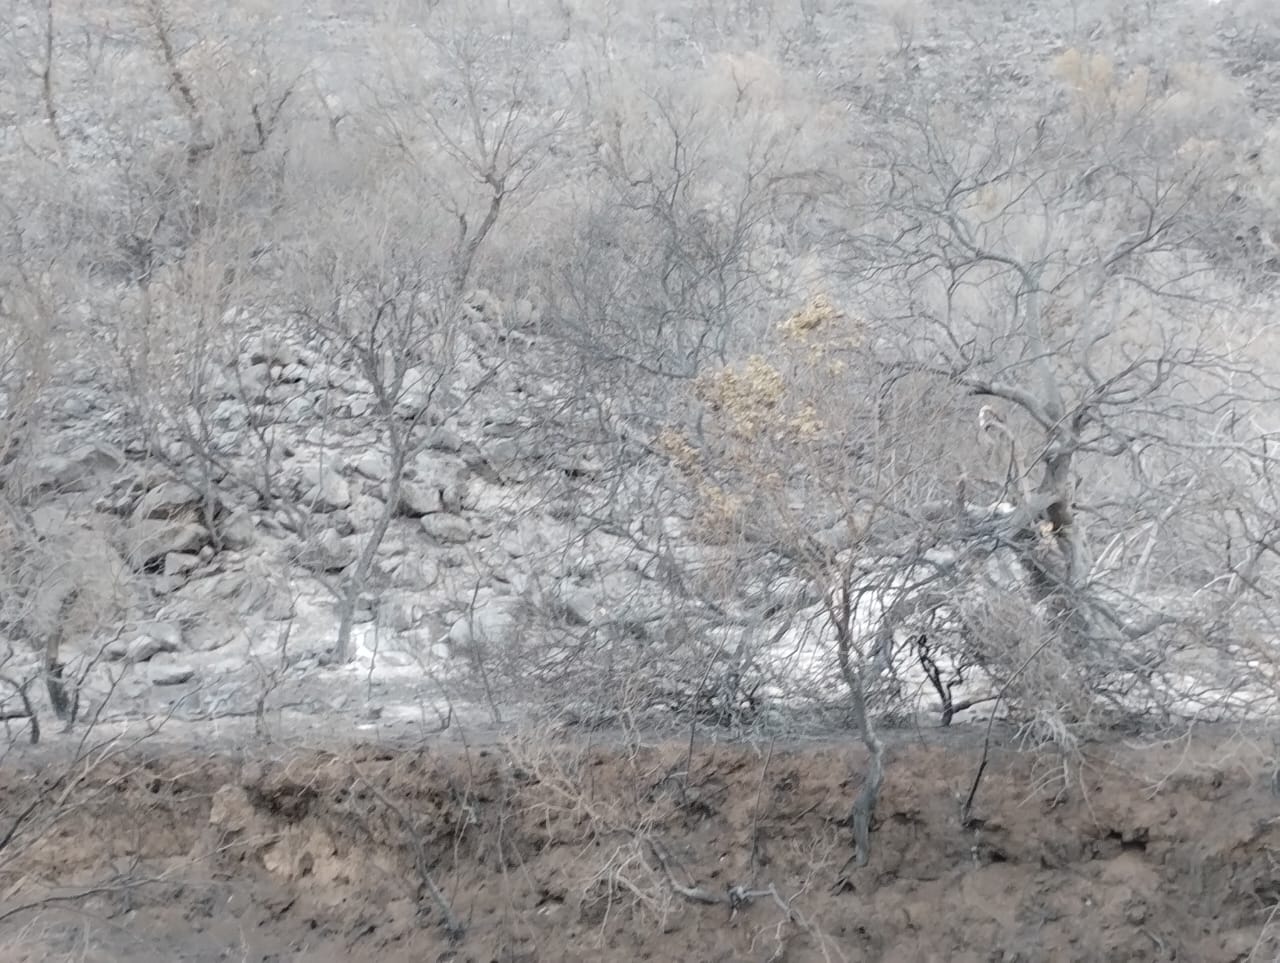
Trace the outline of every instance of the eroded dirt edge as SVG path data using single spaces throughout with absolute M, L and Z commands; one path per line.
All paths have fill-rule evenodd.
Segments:
M 893 748 L 868 866 L 852 867 L 848 815 L 864 762 L 856 748 L 835 744 L 805 747 L 610 744 L 528 738 L 476 749 L 394 750 L 370 746 L 246 756 L 130 753 L 90 762 L 13 765 L 0 775 L 0 839 L 28 813 L 0 853 L 0 945 L 5 959 L 166 960 L 809 960 L 1272 959 L 1266 923 L 1280 896 L 1280 807 L 1270 746 L 1235 734 L 1090 747 L 1081 758 L 996 748 L 967 826 L 960 819 L 982 746 L 977 732 L 967 739 L 905 741 Z

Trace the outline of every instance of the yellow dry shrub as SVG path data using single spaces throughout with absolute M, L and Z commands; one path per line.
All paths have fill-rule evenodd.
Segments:
M 1240 108 L 1243 95 L 1241 85 L 1215 66 L 1201 63 L 1175 63 L 1166 71 L 1167 89 L 1162 89 L 1153 79 L 1150 68 L 1139 65 L 1127 74 L 1118 74 L 1110 58 L 1101 53 L 1087 53 L 1071 48 L 1053 59 L 1052 70 L 1072 94 L 1072 114 L 1080 122 L 1098 119 L 1131 119 L 1146 111 L 1153 111 L 1167 124 L 1181 125 L 1186 129 L 1204 126 L 1215 115 L 1230 114 Z
M 1070 48 L 1055 58 L 1052 65 L 1055 73 L 1075 93 L 1076 101 L 1073 107 L 1077 114 L 1092 115 L 1110 106 L 1113 92 L 1114 66 L 1111 59 L 1100 53 L 1085 53 L 1075 48 Z
M 738 436 L 748 438 L 757 436 L 768 429 L 776 420 L 775 411 L 785 395 L 785 385 L 781 374 L 761 356 L 756 355 L 749 358 L 740 370 L 726 368 L 699 379 L 696 390 L 698 398 L 727 419 L 729 429 Z
M 786 426 L 791 439 L 801 441 L 808 441 L 819 437 L 825 429 L 825 425 L 819 416 L 816 406 L 811 402 L 806 402 L 795 415 L 789 419 Z
M 798 339 L 824 326 L 829 328 L 844 317 L 825 294 L 819 294 L 811 299 L 805 306 L 780 323 L 779 328 L 784 336 L 790 339 Z
M 845 362 L 830 358 L 834 354 L 859 348 L 865 341 L 865 334 L 869 326 L 864 318 L 850 315 L 835 306 L 824 293 L 811 299 L 804 307 L 790 315 L 776 326 L 785 342 L 792 346 L 804 346 L 808 352 L 801 357 L 815 373 L 822 372 L 828 377 L 837 375 L 845 369 Z
M 1052 70 L 1073 94 L 1072 113 L 1076 120 L 1081 122 L 1102 117 L 1134 117 L 1153 103 L 1155 98 L 1150 71 L 1146 66 L 1139 66 L 1127 75 L 1118 76 L 1111 58 L 1099 53 L 1085 53 L 1073 48 L 1059 55 L 1052 62 Z
M 697 504 L 695 512 L 694 529 L 696 536 L 709 543 L 722 543 L 734 540 L 741 531 L 744 507 L 744 499 L 740 496 L 727 491 L 720 486 L 708 483 L 702 483 L 697 486 Z
M 655 447 L 670 459 L 677 469 L 687 475 L 697 474 L 700 459 L 698 451 L 683 432 L 671 427 L 665 427 L 655 439 Z
M 1116 110 L 1123 115 L 1131 116 L 1140 112 L 1152 99 L 1151 77 L 1149 69 L 1144 66 L 1138 66 L 1115 92 L 1113 99 Z

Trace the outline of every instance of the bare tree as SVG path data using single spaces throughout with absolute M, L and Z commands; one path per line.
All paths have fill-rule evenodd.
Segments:
M 1169 507 L 1189 476 L 1188 453 L 1221 418 L 1263 396 L 1257 368 L 1242 367 L 1233 346 L 1209 334 L 1229 285 L 1213 271 L 1201 249 L 1201 233 L 1223 202 L 1216 154 L 1166 122 L 1154 81 L 1141 72 L 1119 79 L 1100 63 L 1076 64 L 1067 58 L 1069 110 L 1050 114 L 1011 113 L 989 120 L 981 147 L 937 111 L 918 101 L 878 133 L 870 184 L 874 199 L 861 215 L 868 229 L 842 236 L 847 278 L 874 309 L 875 338 L 869 345 L 889 372 L 929 377 L 987 402 L 975 419 L 1005 480 L 969 468 L 968 484 L 994 493 L 1009 509 L 996 537 L 1017 555 L 1031 591 L 1074 659 L 1131 674 L 1150 664 L 1152 634 L 1180 621 L 1163 598 L 1134 596 L 1121 573 L 1134 563 L 1159 564 L 1158 550 L 1120 560 L 1097 549 L 1136 523 L 1191 510 L 1185 499 Z
M 823 149 L 811 126 L 792 122 L 801 105 L 781 82 L 777 65 L 764 56 L 722 56 L 709 67 L 656 82 L 653 75 L 612 63 L 595 64 L 581 93 L 594 109 L 589 146 L 578 177 L 557 196 L 556 211 L 569 210 L 569 219 L 550 222 L 548 243 L 530 257 L 548 300 L 542 319 L 527 335 L 535 349 L 520 359 L 547 389 L 526 402 L 552 469 L 538 478 L 547 506 L 570 525 L 569 543 L 556 547 L 554 575 L 537 573 L 537 635 L 553 640 L 518 677 L 549 680 L 545 700 L 605 714 L 662 706 L 721 724 L 741 725 L 751 716 L 759 676 L 740 671 L 739 644 L 725 642 L 744 623 L 754 633 L 759 621 L 734 609 L 732 564 L 705 565 L 673 522 L 685 512 L 678 495 L 661 481 L 653 442 L 666 424 L 698 418 L 692 389 L 699 374 L 735 355 L 770 325 L 769 304 L 782 287 L 792 296 L 799 282 L 782 268 L 792 253 L 784 249 L 825 183 L 817 159 Z M 566 611 L 565 598 L 581 589 L 600 600 L 601 615 L 592 620 Z M 562 563 L 576 554 L 608 560 L 578 573 Z
M 229 398 L 251 411 L 259 403 L 257 385 L 245 383 L 242 359 L 266 310 L 259 287 L 283 210 L 291 118 L 287 111 L 302 76 L 254 36 L 240 43 L 235 33 L 199 56 L 183 49 L 180 35 L 204 22 L 195 10 L 149 0 L 137 9 L 142 44 L 152 53 L 173 106 L 186 123 L 187 133 L 154 139 L 149 132 L 124 132 L 111 144 L 120 212 L 107 227 L 119 238 L 114 266 L 124 283 L 108 294 L 133 323 L 113 326 L 112 337 L 122 376 L 121 392 L 132 402 L 133 412 L 154 456 L 201 494 L 203 520 L 217 538 L 221 506 L 217 486 L 227 477 L 256 491 L 260 502 L 270 504 L 275 494 L 270 483 L 276 440 L 269 427 L 251 418 L 232 431 L 214 413 Z M 238 81 L 228 81 L 224 67 L 232 59 L 257 66 L 237 72 Z
M 686 536 L 712 541 L 743 560 L 735 595 L 741 601 L 798 578 L 816 630 L 811 643 L 837 666 L 871 759 L 853 816 L 859 855 L 863 860 L 883 762 L 874 716 L 932 693 L 945 724 L 965 708 L 1001 697 L 1004 711 L 1067 744 L 1077 724 L 1122 713 L 1223 711 L 1252 673 L 1229 643 L 1246 619 L 1241 593 L 1269 563 L 1275 533 L 1250 481 L 1270 464 L 1268 431 L 1254 422 L 1268 393 L 1265 366 L 1217 327 L 1236 281 L 1205 254 L 1206 229 L 1225 202 L 1218 153 L 1188 136 L 1145 75 L 1124 76 L 1067 60 L 1066 110 L 1044 113 L 1013 105 L 972 134 L 973 116 L 949 114 L 914 96 L 874 127 L 843 224 L 831 232 L 829 288 L 841 298 L 814 297 L 738 364 L 704 370 L 697 389 L 706 417 L 669 430 L 662 443 L 694 506 Z M 1222 552 L 1223 510 L 1237 548 Z M 1211 687 L 1204 666 L 1233 678 Z
M 365 268 L 345 277 L 337 267 L 332 303 L 303 311 L 302 322 L 340 359 L 348 359 L 371 388 L 376 422 L 387 459 L 382 505 L 371 530 L 365 534 L 357 558 L 334 588 L 340 603 L 334 658 L 347 662 L 357 606 L 366 591 L 380 548 L 395 516 L 405 513 L 420 514 L 432 507 L 406 497 L 405 480 L 414 458 L 424 450 L 430 429 L 441 423 L 457 405 L 451 392 L 455 387 L 462 353 L 458 330 L 460 299 L 447 274 L 417 260 L 383 248 Z
M 465 302 L 482 254 L 505 215 L 539 188 L 542 169 L 560 137 L 567 116 L 562 109 L 544 111 L 533 89 L 533 53 L 523 47 L 518 30 L 496 38 L 472 14 L 440 11 L 422 38 L 422 48 L 390 48 L 385 86 L 371 91 L 377 125 L 365 133 L 384 150 L 377 201 L 360 194 L 334 201 L 333 215 L 360 227 L 337 243 L 327 242 L 305 255 L 299 318 L 303 330 L 338 364 L 352 366 L 373 394 L 372 418 L 387 457 L 381 507 L 354 560 L 338 582 L 339 614 L 335 658 L 347 661 L 357 604 L 367 590 L 384 539 L 395 517 L 443 510 L 439 492 L 408 498 L 405 484 L 434 429 L 462 411 L 495 377 L 503 358 L 479 331 L 468 329 Z

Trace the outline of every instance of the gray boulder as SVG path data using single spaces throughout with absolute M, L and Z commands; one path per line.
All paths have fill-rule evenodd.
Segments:
M 195 677 L 195 669 L 189 665 L 177 664 L 157 664 L 153 663 L 150 667 L 149 676 L 153 686 L 172 686 L 181 685 L 190 681 Z
M 309 486 L 302 499 L 320 511 L 332 511 L 349 507 L 352 500 L 351 489 L 342 475 L 342 464 L 335 459 L 327 459 L 323 461 L 305 464 L 301 470 L 304 481 Z
M 202 499 L 195 489 L 183 482 L 175 481 L 165 481 L 145 493 L 140 499 L 133 513 L 134 519 L 192 520 L 200 507 Z
M 149 622 L 139 626 L 139 633 L 130 641 L 121 647 L 109 646 L 106 654 L 112 658 L 122 658 L 126 663 L 137 664 L 148 662 L 159 654 L 177 652 L 182 646 L 183 636 L 181 627 L 175 623 L 161 622 Z
M 38 460 L 33 467 L 33 487 L 39 491 L 78 492 L 88 490 L 97 476 L 118 472 L 127 462 L 126 455 L 119 449 L 102 442 L 95 442 L 76 446 L 64 453 L 49 454 Z

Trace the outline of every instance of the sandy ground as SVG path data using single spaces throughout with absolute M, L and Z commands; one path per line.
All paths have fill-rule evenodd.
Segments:
M 865 760 L 853 745 L 832 739 L 782 747 L 675 743 L 548 733 L 498 738 L 486 745 L 391 748 L 356 744 L 333 751 L 288 749 L 229 752 L 138 746 L 83 753 L 49 750 L 8 761 L 0 780 L 0 954 L 2 960 L 169 961 L 521 961 L 602 960 L 797 961 L 1272 960 L 1280 946 L 1269 941 L 1268 919 L 1280 898 L 1280 810 L 1270 738 L 1216 730 L 1173 741 L 1094 744 L 1074 763 L 1052 753 L 994 748 L 967 823 L 961 814 L 981 756 L 983 731 L 977 728 L 941 734 L 903 733 L 895 737 L 868 865 L 854 866 L 847 818 Z

